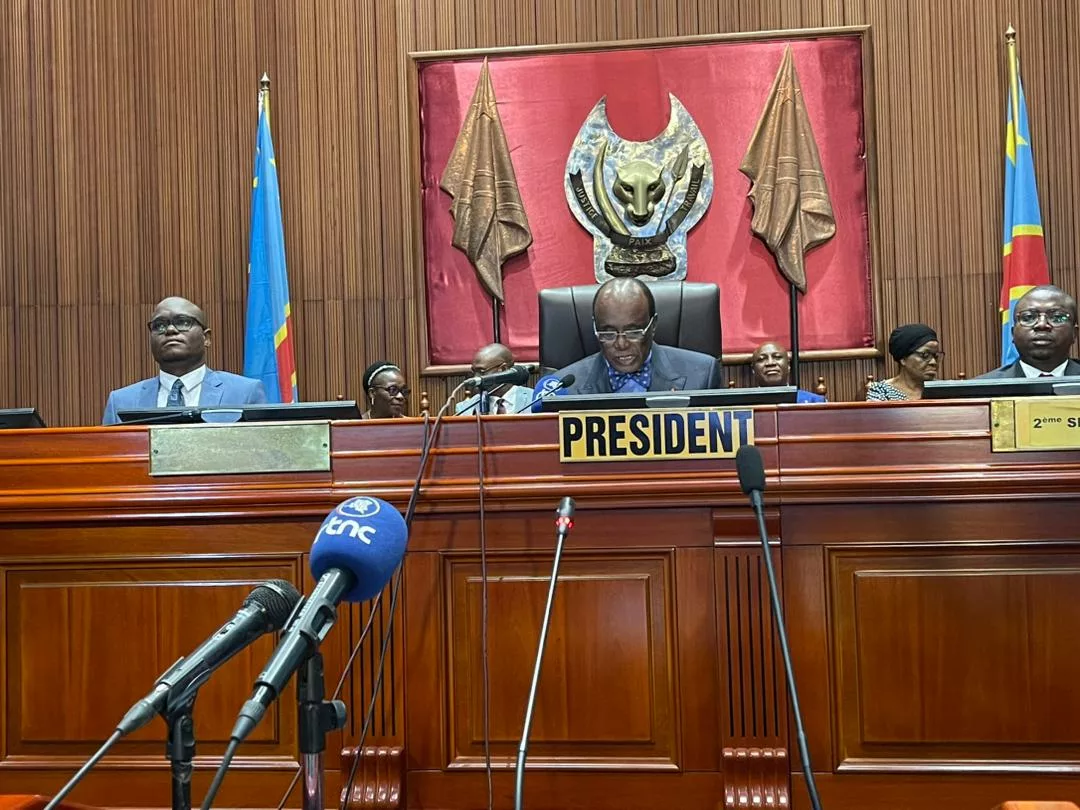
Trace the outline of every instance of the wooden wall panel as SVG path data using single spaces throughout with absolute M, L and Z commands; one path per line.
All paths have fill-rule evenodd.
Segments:
M 413 387 L 440 402 L 460 378 L 419 378 L 424 363 L 422 294 L 409 271 L 409 205 L 417 190 L 403 184 L 404 110 L 400 87 L 408 50 L 525 45 L 869 23 L 873 33 L 882 329 L 921 319 L 939 328 L 947 354 L 943 373 L 973 375 L 995 365 L 999 350 L 996 303 L 1000 283 L 1004 85 L 1003 29 L 1012 21 L 1018 30 L 1052 276 L 1062 287 L 1080 293 L 1077 143 L 1080 138 L 1080 65 L 1068 46 L 1080 36 L 1080 16 L 1068 0 L 768 0 L 242 0 L 227 4 L 206 0 L 103 0 L 74 4 L 58 0 L 10 0 L 0 8 L 0 348 L 0 407 L 36 404 L 51 424 L 97 423 L 108 390 L 153 373 L 143 324 L 154 301 L 177 292 L 203 303 L 216 330 L 210 363 L 228 370 L 241 370 L 250 185 L 258 76 L 266 69 L 273 80 L 274 135 L 281 180 L 301 394 L 306 400 L 360 395 L 360 371 L 374 358 L 403 362 Z M 893 374 L 891 359 L 806 363 L 804 386 L 823 376 L 834 400 L 860 399 L 866 374 Z M 748 369 L 735 366 L 727 375 L 745 384 Z

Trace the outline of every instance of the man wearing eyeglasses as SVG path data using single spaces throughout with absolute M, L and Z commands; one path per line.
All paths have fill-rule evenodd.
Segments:
M 455 406 L 455 415 L 474 415 L 478 406 L 484 414 L 514 414 L 531 403 L 534 393 L 532 389 L 524 386 L 506 384 L 485 392 L 476 392 L 470 389 L 466 389 L 472 396 Z M 471 371 L 472 376 L 480 376 L 508 370 L 514 366 L 514 358 L 510 348 L 500 343 L 493 343 L 480 348 L 473 357 Z
M 559 377 L 572 373 L 577 381 L 566 390 L 569 394 L 626 393 L 649 391 L 697 390 L 722 388 L 719 363 L 709 355 L 654 343 L 658 319 L 654 298 L 647 284 L 632 278 L 616 278 L 601 284 L 593 300 L 593 327 L 601 350 L 557 372 Z
M 210 343 L 211 330 L 201 309 L 184 298 L 170 297 L 161 301 L 155 309 L 148 324 L 151 352 L 159 367 L 157 376 L 111 392 L 106 403 L 103 425 L 119 424 L 118 411 L 191 406 L 237 406 L 267 402 L 265 391 L 260 381 L 210 369 L 206 365 L 206 350 Z
M 1020 358 L 1013 363 L 982 375 L 978 379 L 1003 378 L 1024 378 L 1080 376 L 1080 363 L 1068 356 L 1077 334 L 1077 305 L 1074 298 L 1055 286 L 1046 285 L 1033 288 L 1020 298 L 1015 307 L 1012 337 Z

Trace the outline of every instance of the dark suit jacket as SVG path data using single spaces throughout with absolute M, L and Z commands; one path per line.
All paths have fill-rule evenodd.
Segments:
M 200 394 L 199 407 L 234 406 L 267 402 L 265 391 L 261 381 L 207 368 Z M 121 410 L 152 409 L 157 407 L 157 398 L 160 381 L 156 376 L 110 392 L 106 405 L 102 425 L 114 425 L 119 423 L 117 412 Z
M 1025 376 L 1019 361 L 1015 362 L 978 376 L 976 379 L 1022 378 Z M 1073 359 L 1069 359 L 1064 372 L 1064 376 L 1080 376 L 1080 362 Z
M 649 391 L 694 390 L 722 389 L 720 366 L 716 359 L 708 355 L 678 348 L 654 344 L 652 350 L 652 378 Z M 570 374 L 575 376 L 575 383 L 567 389 L 567 394 L 587 394 L 612 393 L 607 365 L 601 353 L 595 353 L 555 373 L 560 377 Z

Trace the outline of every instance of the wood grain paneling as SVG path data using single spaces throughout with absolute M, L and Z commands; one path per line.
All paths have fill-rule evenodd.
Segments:
M 1080 586 L 1079 559 L 1069 551 L 1039 554 L 1031 550 L 991 553 L 942 549 L 920 553 L 911 547 L 900 554 L 894 551 L 839 551 L 831 556 L 837 667 L 839 769 L 880 770 L 905 766 L 923 771 L 954 770 L 958 760 L 968 760 L 970 770 L 991 759 L 998 770 L 1011 760 L 1028 769 L 1052 763 L 1054 772 L 1075 771 L 1080 767 L 1080 738 L 1074 729 L 1056 720 L 1080 712 L 1080 694 L 1071 675 L 1077 664 L 1073 629 L 1080 616 L 1071 597 Z
M 885 334 L 898 323 L 923 320 L 939 328 L 947 354 L 942 373 L 972 375 L 996 365 L 999 350 L 996 304 L 1000 282 L 1004 93 L 1004 28 L 1011 20 L 1018 29 L 1052 277 L 1069 291 L 1080 292 L 1077 142 L 1080 137 L 1080 64 L 1069 45 L 1080 37 L 1080 16 L 1068 1 L 787 0 L 761 3 L 720 0 L 250 0 L 226 4 L 205 0 L 91 0 L 11 0 L 0 7 L 0 150 L 6 168 L 0 188 L 0 407 L 37 404 L 50 424 L 95 424 L 109 390 L 153 373 L 143 324 L 154 302 L 167 294 L 183 294 L 203 304 L 215 330 L 211 365 L 241 370 L 248 220 L 258 76 L 267 69 L 273 81 L 275 143 L 281 180 L 301 395 L 306 399 L 361 396 L 360 372 L 372 359 L 389 358 L 403 362 L 413 387 L 440 403 L 459 378 L 419 378 L 425 359 L 422 296 L 409 270 L 411 206 L 418 191 L 403 181 L 405 53 L 412 50 L 547 44 L 852 24 L 873 26 L 880 290 Z M 861 399 L 864 376 L 893 374 L 891 359 L 805 363 L 803 385 L 824 376 L 833 400 Z M 747 368 L 732 367 L 726 376 L 747 383 Z
M 679 765 L 672 672 L 674 655 L 669 555 L 584 557 L 570 552 L 563 560 L 530 742 L 530 762 L 537 767 L 579 767 L 587 762 L 597 767 L 676 769 Z M 550 578 L 550 565 L 540 561 L 498 559 L 488 561 L 488 644 L 491 678 L 491 746 L 493 756 L 511 762 L 519 735 L 533 668 L 520 665 L 534 657 Z M 452 677 L 445 683 L 451 708 L 452 766 L 483 765 L 483 666 L 480 639 L 482 593 L 479 563 L 472 559 L 448 561 L 449 594 L 446 649 L 450 652 Z

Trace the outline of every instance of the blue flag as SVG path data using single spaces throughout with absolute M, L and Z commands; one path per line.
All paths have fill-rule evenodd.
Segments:
M 298 401 L 296 367 L 294 358 L 292 325 L 279 186 L 270 125 L 269 91 L 265 88 L 260 94 L 253 186 L 248 275 L 248 288 L 244 356 L 244 376 L 262 380 L 269 402 L 289 403 Z

